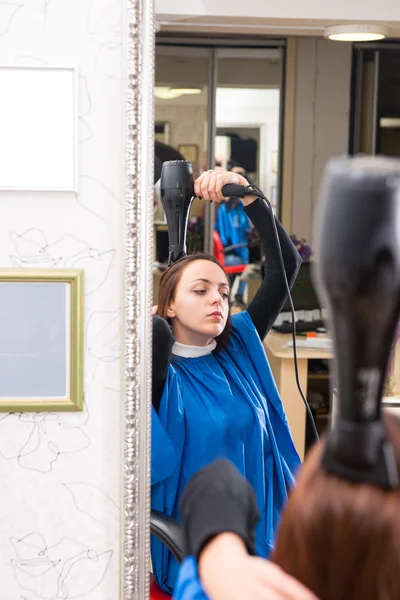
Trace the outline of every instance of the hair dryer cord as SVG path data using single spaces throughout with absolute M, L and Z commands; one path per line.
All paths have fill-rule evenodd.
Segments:
M 258 186 L 251 185 L 246 188 L 246 193 L 254 195 L 266 202 L 270 210 L 275 238 L 278 250 L 281 268 L 291 309 L 292 321 L 292 329 L 293 349 L 294 359 L 295 377 L 298 390 L 303 401 L 311 424 L 315 440 L 318 442 L 319 438 L 315 422 L 308 402 L 301 388 L 299 377 L 297 357 L 296 336 L 295 311 L 290 291 L 290 289 L 286 273 L 284 261 L 277 228 L 271 204 Z

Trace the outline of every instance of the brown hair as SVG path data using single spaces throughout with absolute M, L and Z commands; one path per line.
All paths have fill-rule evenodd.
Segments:
M 161 278 L 158 299 L 158 305 L 157 314 L 170 322 L 167 316 L 168 309 L 175 296 L 175 293 L 183 272 L 187 265 L 197 260 L 207 260 L 216 264 L 220 267 L 229 281 L 227 274 L 216 258 L 210 254 L 202 252 L 189 255 L 177 261 L 166 270 Z M 229 305 L 229 312 L 227 321 L 224 330 L 219 336 L 215 338 L 217 345 L 215 351 L 216 353 L 223 349 L 228 345 L 232 329 L 232 325 Z
M 312 449 L 300 472 L 297 484 L 291 494 L 278 531 L 277 544 L 271 559 L 314 592 L 320 600 L 400 600 L 400 489 L 386 490 L 370 484 L 352 483 L 326 472 L 320 463 L 324 445 L 322 441 Z M 384 420 L 388 436 L 394 447 L 397 465 L 400 470 L 400 424 L 393 415 L 387 415 Z

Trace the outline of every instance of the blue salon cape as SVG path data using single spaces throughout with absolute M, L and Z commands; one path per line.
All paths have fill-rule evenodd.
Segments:
M 243 209 L 243 205 L 240 200 L 236 206 L 231 206 L 228 211 L 227 203 L 221 203 L 218 208 L 215 225 L 216 230 L 220 236 L 221 242 L 224 247 L 241 243 L 247 243 L 247 234 L 251 228 L 249 218 Z M 242 264 L 248 264 L 249 260 L 249 251 L 247 245 L 246 247 L 236 248 L 233 253 L 241 258 Z
M 200 582 L 198 575 L 197 563 L 194 557 L 190 556 L 185 559 L 180 569 L 178 579 L 174 593 L 173 600 L 209 600 L 205 593 Z
M 231 461 L 254 488 L 261 516 L 256 532 L 256 549 L 259 556 L 267 557 L 272 545 L 279 516 L 300 461 L 292 440 L 280 398 L 261 342 L 250 315 L 245 311 L 232 316 L 233 328 L 228 347 L 221 352 L 197 358 L 185 358 L 174 356 L 168 371 L 158 414 L 153 410 L 152 433 L 152 508 L 179 520 L 179 500 L 188 481 L 199 469 L 218 459 L 224 458 Z M 166 592 L 172 594 L 180 566 L 162 543 L 152 536 L 151 546 L 153 573 L 157 583 Z

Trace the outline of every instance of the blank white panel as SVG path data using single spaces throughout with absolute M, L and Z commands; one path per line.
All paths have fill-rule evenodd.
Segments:
M 0 398 L 38 398 L 70 398 L 70 318 L 70 284 L 62 282 L 1 282 L 0 290 Z
M 0 66 L 0 189 L 15 190 L 54 190 L 77 191 L 77 70 L 72 68 L 48 68 L 8 67 Z

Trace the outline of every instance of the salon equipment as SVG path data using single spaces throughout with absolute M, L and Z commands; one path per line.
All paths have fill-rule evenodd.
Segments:
M 168 266 L 187 255 L 186 237 L 188 218 L 192 202 L 194 198 L 194 184 L 193 179 L 192 166 L 189 161 L 179 160 L 165 161 L 162 166 L 160 187 L 162 203 L 166 217 L 168 230 L 169 244 L 169 249 Z M 251 193 L 248 189 L 236 184 L 229 184 L 224 186 L 223 191 L 226 197 L 237 195 L 243 198 L 246 193 Z M 232 193 L 239 190 L 239 194 Z
M 185 544 L 183 527 L 174 519 L 158 511 L 151 510 L 150 519 L 150 533 L 161 540 L 166 546 L 179 563 L 181 563 L 185 556 Z M 169 600 L 170 597 L 161 590 L 154 582 L 150 590 L 150 600 Z
M 172 518 L 158 511 L 151 510 L 150 523 L 151 534 L 155 536 L 165 544 L 179 563 L 183 560 L 185 553 L 184 533 L 180 524 Z
M 304 336 L 308 333 L 319 332 L 319 330 L 324 328 L 324 320 L 321 318 L 314 320 L 302 320 L 300 319 L 296 320 L 296 335 Z M 286 334 L 290 334 L 293 328 L 291 321 L 282 321 L 278 324 L 277 322 L 279 318 L 279 315 L 277 320 L 273 326 L 272 329 L 278 333 Z M 299 311 L 295 311 L 296 317 Z M 305 311 L 301 311 L 302 313 Z
M 225 263 L 225 255 L 233 250 L 238 248 L 247 247 L 247 244 L 241 243 L 225 247 L 225 249 L 223 245 L 220 237 L 215 228 L 213 231 L 214 255 L 227 274 L 230 276 L 235 275 L 242 273 L 246 268 L 247 264 L 243 264 L 226 266 Z
M 194 198 L 194 187 L 192 169 L 191 163 L 187 161 L 175 160 L 164 162 L 162 167 L 160 188 L 161 194 L 161 199 L 165 213 L 167 222 L 169 242 L 169 247 L 168 266 L 187 255 L 186 238 L 188 217 L 191 205 Z
M 291 290 L 291 297 L 296 310 L 295 312 L 296 320 L 296 333 L 314 332 L 325 326 L 321 304 L 315 290 L 311 276 L 311 262 L 303 262 Z M 291 309 L 289 300 L 287 300 L 281 310 L 272 328 L 279 333 L 291 333 L 292 329 L 291 318 Z
M 361 157 L 333 159 L 327 166 L 323 181 L 320 202 L 320 211 L 316 222 L 315 243 L 317 262 L 313 277 L 323 305 L 329 307 L 330 331 L 333 337 L 336 360 L 335 386 L 338 390 L 338 402 L 335 421 L 327 442 L 323 463 L 328 471 L 356 481 L 366 481 L 386 487 L 394 487 L 400 485 L 392 447 L 385 437 L 384 427 L 381 418 L 381 401 L 392 341 L 400 310 L 400 161 L 381 157 Z

